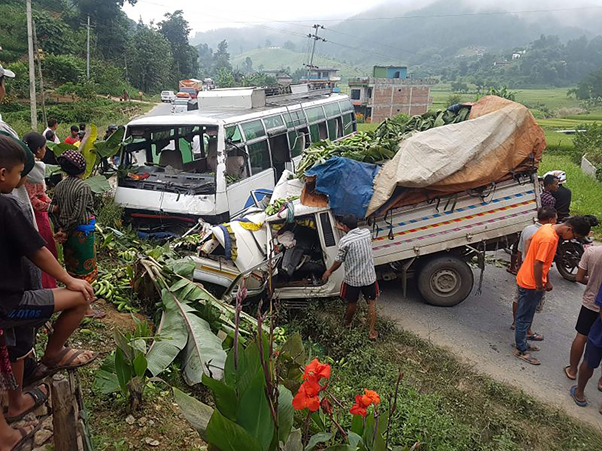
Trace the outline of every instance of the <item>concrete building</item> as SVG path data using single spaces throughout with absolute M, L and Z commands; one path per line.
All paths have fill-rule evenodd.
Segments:
M 430 87 L 435 84 L 437 80 L 408 78 L 406 66 L 374 66 L 372 76 L 370 77 L 350 79 L 349 84 L 351 101 L 354 106 L 356 114 L 363 114 L 366 121 L 378 122 L 402 113 L 413 116 L 425 113 L 432 102 L 430 95 Z
M 337 76 L 338 68 L 330 68 L 326 67 L 322 68 L 314 67 L 306 75 L 301 78 L 300 82 L 310 84 L 311 88 L 314 89 L 335 88 L 337 83 L 341 78 Z

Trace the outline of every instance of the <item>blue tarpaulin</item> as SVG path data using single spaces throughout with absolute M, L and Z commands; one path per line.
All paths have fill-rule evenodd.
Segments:
M 328 196 L 331 209 L 336 216 L 354 215 L 360 218 L 364 218 L 373 193 L 373 180 L 380 169 L 378 165 L 364 163 L 342 157 L 332 157 L 322 164 L 318 165 L 307 171 L 305 175 L 311 177 L 316 177 L 315 186 L 315 191 Z

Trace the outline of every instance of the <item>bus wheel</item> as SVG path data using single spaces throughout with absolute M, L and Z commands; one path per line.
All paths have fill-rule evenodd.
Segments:
M 418 276 L 417 284 L 420 293 L 427 303 L 437 306 L 448 307 L 454 306 L 466 299 L 472 290 L 474 279 L 472 270 L 465 261 L 453 256 L 446 255 L 434 258 L 426 263 L 422 268 Z

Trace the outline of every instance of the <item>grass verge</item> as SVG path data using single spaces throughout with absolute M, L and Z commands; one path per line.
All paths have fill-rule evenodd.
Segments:
M 330 388 L 336 397 L 350 405 L 355 394 L 368 387 L 379 392 L 385 409 L 393 392 L 396 378 L 400 370 L 405 375 L 398 402 L 398 410 L 392 419 L 391 444 L 410 447 L 416 440 L 422 442 L 420 450 L 456 450 L 460 449 L 481 450 L 589 450 L 602 448 L 602 434 L 514 388 L 477 373 L 450 353 L 411 333 L 400 330 L 390 320 L 379 318 L 380 339 L 375 343 L 368 341 L 365 326 L 349 330 L 340 325 L 344 306 L 339 302 L 323 302 L 319 308 L 314 304 L 291 323 L 290 329 L 301 331 L 314 354 L 325 360 L 331 359 L 333 368 Z

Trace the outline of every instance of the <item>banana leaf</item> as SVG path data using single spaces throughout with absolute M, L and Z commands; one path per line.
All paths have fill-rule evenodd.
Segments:
M 154 375 L 159 374 L 166 369 L 177 356 L 183 351 L 183 372 L 186 382 L 190 385 L 200 384 L 203 373 L 215 379 L 222 379 L 226 358 L 226 354 L 222 347 L 222 342 L 212 331 L 209 323 L 195 314 L 195 310 L 187 304 L 179 300 L 171 290 L 164 289 L 162 295 L 165 308 L 157 335 L 168 337 L 172 337 L 172 340 L 155 341 L 150 349 L 148 357 L 150 371 Z

